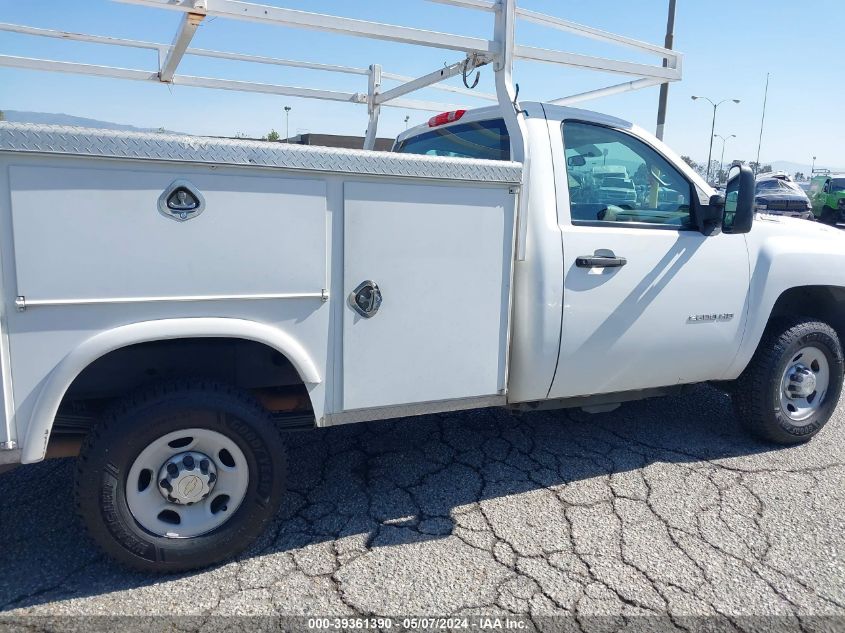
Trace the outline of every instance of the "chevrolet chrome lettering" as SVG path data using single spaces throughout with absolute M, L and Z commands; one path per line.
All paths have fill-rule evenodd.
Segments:
M 732 320 L 734 318 L 734 314 L 730 313 L 720 313 L 718 314 L 710 314 L 690 315 L 688 318 L 688 323 L 711 322 L 724 322 Z

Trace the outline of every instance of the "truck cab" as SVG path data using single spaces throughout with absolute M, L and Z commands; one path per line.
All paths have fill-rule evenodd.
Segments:
M 814 214 L 818 220 L 827 224 L 834 225 L 845 222 L 845 174 L 827 174 L 816 176 L 812 178 L 808 194 L 812 205 Z
M 837 310 L 845 305 L 836 270 L 840 267 L 845 239 L 835 230 L 786 217 L 762 216 L 738 219 L 730 213 L 740 192 L 729 186 L 724 218 L 716 211 L 720 196 L 666 145 L 636 125 L 595 112 L 545 104 L 524 104 L 531 166 L 527 189 L 529 213 L 522 218 L 517 241 L 513 337 L 508 389 L 508 402 L 617 403 L 693 383 L 744 379 L 774 320 L 804 302 L 806 312 L 821 315 L 842 330 Z M 400 135 L 394 149 L 398 152 L 471 157 L 508 158 L 499 109 L 487 108 L 437 117 Z M 639 192 L 636 201 L 610 200 L 602 184 L 605 173 L 629 174 Z M 794 414 L 798 437 L 808 430 L 806 408 L 784 400 L 785 419 Z M 840 388 L 831 381 L 829 393 L 812 396 L 816 403 Z M 800 253 L 815 253 L 811 264 Z M 790 381 L 779 375 L 787 391 Z M 753 207 L 753 177 L 750 192 Z
M 659 386 L 691 383 L 727 375 L 742 337 L 746 317 L 744 307 L 749 280 L 748 250 L 743 236 L 724 232 L 708 235 L 701 232 L 699 215 L 715 192 L 663 144 L 628 122 L 589 111 L 527 103 L 531 170 L 528 216 L 523 234 L 524 258 L 516 263 L 516 324 L 508 399 L 513 402 L 633 392 Z M 503 140 L 494 108 L 465 113 L 443 126 L 433 120 L 398 137 L 395 151 L 471 157 L 503 155 Z M 611 196 L 615 189 L 604 185 L 609 180 L 622 180 L 630 173 L 642 192 L 640 196 Z M 719 314 L 719 321 L 704 327 L 690 324 L 701 316 Z M 718 268 L 733 271 L 730 281 L 712 274 Z

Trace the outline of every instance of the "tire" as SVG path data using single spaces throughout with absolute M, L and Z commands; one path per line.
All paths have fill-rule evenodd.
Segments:
M 836 226 L 839 217 L 839 213 L 835 210 L 829 207 L 825 206 L 823 209 L 818 221 L 831 226 Z
M 755 436 L 765 441 L 783 445 L 793 445 L 807 442 L 823 428 L 837 407 L 843 384 L 843 351 L 837 334 L 828 324 L 806 318 L 774 322 L 769 326 L 751 362 L 736 382 L 732 397 L 739 418 L 744 427 Z M 808 391 L 818 386 L 817 390 L 803 399 L 791 399 L 799 395 L 793 391 L 795 386 L 805 385 Z M 823 372 L 827 366 L 827 387 L 823 387 Z M 791 382 L 787 376 L 797 376 L 801 383 Z M 798 374 L 813 372 L 812 378 Z
M 250 394 L 226 385 L 198 380 L 164 383 L 124 400 L 89 433 L 78 458 L 75 491 L 76 507 L 92 539 L 109 555 L 126 566 L 146 572 L 177 572 L 206 567 L 238 554 L 263 532 L 278 509 L 285 489 L 286 460 L 283 442 L 272 419 Z M 179 456 L 162 461 L 163 450 Z M 187 497 L 165 499 L 165 494 L 178 496 L 187 489 Z M 171 465 L 179 472 L 175 479 L 172 475 Z M 165 479 L 170 492 L 160 486 Z M 160 462 L 163 468 L 156 474 L 155 469 Z M 162 504 L 166 509 L 154 514 Z M 191 463 L 183 456 L 191 454 Z M 210 457 L 204 464 L 202 455 Z

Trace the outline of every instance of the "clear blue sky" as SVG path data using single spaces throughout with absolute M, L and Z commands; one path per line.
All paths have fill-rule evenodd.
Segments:
M 690 100 L 692 94 L 741 99 L 742 103 L 720 106 L 716 133 L 738 135 L 728 146 L 725 159 L 755 159 L 766 72 L 772 73 L 761 161 L 785 160 L 808 164 L 816 154 L 819 166 L 845 167 L 845 77 L 845 56 L 841 30 L 845 22 L 845 0 L 762 0 L 678 0 L 675 48 L 685 54 L 684 80 L 671 85 L 666 141 L 678 151 L 701 161 L 706 160 L 712 111 L 707 102 Z M 291 105 L 291 134 L 303 131 L 362 134 L 367 126 L 365 108 L 349 104 L 160 85 L 0 68 L 0 109 L 57 112 L 143 126 L 203 134 L 260 136 L 272 128 L 284 133 L 283 105 Z M 363 67 L 378 61 L 388 71 L 418 76 L 459 58 L 459 54 L 381 42 L 218 19 L 205 22 L 195 39 L 194 46 Z M 172 40 L 179 13 L 100 0 L 0 0 L 0 21 L 163 42 Z M 263 0 L 266 3 L 479 36 L 490 36 L 492 15 L 416 0 Z M 663 41 L 668 0 L 608 0 L 596 1 L 522 0 L 522 6 L 655 43 Z M 365 92 L 366 78 L 187 57 L 180 70 L 193 74 Z M 155 69 L 153 53 L 0 33 L 0 53 Z M 619 77 L 521 62 L 515 71 L 525 99 L 547 100 L 620 81 Z M 530 25 L 520 27 L 517 38 L 521 43 L 638 61 L 652 61 L 629 51 Z M 657 88 L 589 102 L 585 107 L 620 116 L 653 130 L 656 116 Z M 379 134 L 390 137 L 404 129 L 403 118 L 409 113 L 412 125 L 428 119 L 430 113 L 385 109 Z M 418 96 L 454 102 L 453 95 L 428 91 Z M 480 89 L 491 91 L 491 71 L 483 72 Z

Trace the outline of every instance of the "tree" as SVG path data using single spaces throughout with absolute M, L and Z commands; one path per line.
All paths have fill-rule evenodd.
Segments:
M 753 171 L 755 175 L 769 173 L 773 171 L 772 165 L 768 164 L 764 164 L 751 161 L 748 165 Z
M 712 182 L 716 181 L 718 172 L 721 171 L 721 165 L 720 160 L 712 159 L 710 164 L 709 171 L 706 167 L 702 167 L 703 175 L 706 177 L 709 173 L 710 181 Z
M 801 171 L 797 171 L 794 175 L 794 180 L 797 181 L 804 181 L 806 178 L 805 174 Z
M 0 121 L 5 121 L 6 119 L 4 112 L 1 109 L 0 111 Z
M 691 168 L 696 171 L 699 171 L 700 167 L 691 157 L 684 155 L 685 156 L 681 156 L 681 159 Z
M 273 142 L 276 142 L 280 140 L 280 136 L 274 129 L 270 129 L 272 130 L 264 137 L 264 141 L 265 140 Z
M 648 185 L 649 181 L 649 172 L 647 167 L 645 163 L 641 163 L 636 172 L 633 178 L 634 182 L 641 185 Z

